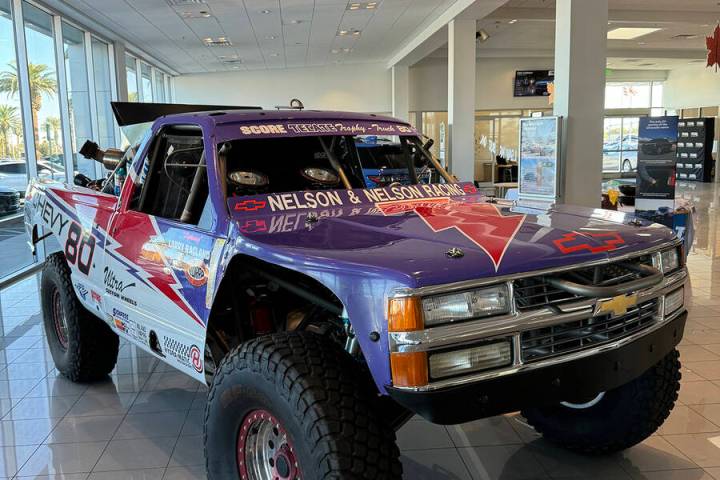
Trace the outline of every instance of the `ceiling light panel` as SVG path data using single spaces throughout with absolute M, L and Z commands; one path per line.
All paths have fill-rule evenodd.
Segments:
M 620 27 L 608 31 L 607 38 L 611 40 L 630 40 L 638 38 L 661 30 L 660 28 L 640 27 Z
M 223 47 L 226 46 L 232 46 L 232 43 L 227 37 L 221 36 L 219 37 L 207 37 L 203 39 L 203 43 L 207 46 L 214 46 L 212 47 L 219 46 Z
M 372 1 L 370 2 L 354 2 L 348 3 L 347 8 L 348 11 L 375 10 L 378 6 L 379 2 Z
M 180 7 L 191 6 L 195 5 L 206 4 L 206 0 L 166 0 L 167 4 L 172 7 Z

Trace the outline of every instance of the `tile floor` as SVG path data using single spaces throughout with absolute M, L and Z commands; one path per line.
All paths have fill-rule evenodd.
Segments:
M 122 345 L 117 368 L 107 381 L 89 386 L 73 384 L 58 375 L 44 341 L 37 292 L 37 278 L 33 277 L 0 292 L 0 478 L 87 480 L 185 480 L 205 478 L 202 451 L 202 420 L 206 388 L 128 344 Z M 696 242 L 688 260 L 691 277 L 690 321 L 680 349 L 683 366 L 683 379 L 679 402 L 662 429 L 642 444 L 610 457 L 584 457 L 571 454 L 542 441 L 517 413 L 455 426 L 437 426 L 415 418 L 397 433 L 407 480 L 517 480 L 521 479 L 682 480 L 720 480 L 720 250 L 720 224 L 715 207 L 720 195 L 720 186 L 696 185 L 694 189 L 680 186 L 680 195 L 692 199 L 698 209 Z

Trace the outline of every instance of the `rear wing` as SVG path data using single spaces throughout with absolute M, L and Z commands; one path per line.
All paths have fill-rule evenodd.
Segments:
M 255 106 L 204 105 L 184 104 L 154 103 L 122 102 L 111 102 L 112 108 L 117 122 L 120 127 L 142 123 L 151 122 L 160 117 L 172 114 L 176 114 L 211 111 L 242 110 L 260 110 L 263 108 Z

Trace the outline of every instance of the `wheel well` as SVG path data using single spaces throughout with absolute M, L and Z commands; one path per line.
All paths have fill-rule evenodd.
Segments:
M 349 327 L 343 317 L 344 308 L 341 301 L 326 287 L 316 280 L 304 274 L 268 263 L 245 255 L 237 255 L 231 261 L 226 270 L 213 303 L 207 327 L 207 339 L 213 358 L 217 362 L 229 351 L 240 343 L 262 335 L 284 331 L 307 330 L 330 336 L 344 345 Z

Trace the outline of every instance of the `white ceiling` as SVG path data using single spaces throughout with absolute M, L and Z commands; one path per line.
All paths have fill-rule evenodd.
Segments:
M 612 68 L 633 69 L 673 69 L 689 64 L 701 64 L 706 55 L 705 36 L 710 35 L 720 16 L 720 3 L 716 0 L 609 0 L 609 29 L 620 27 L 656 27 L 659 31 L 631 40 L 608 40 L 608 66 Z M 511 0 L 487 18 L 478 20 L 478 28 L 483 29 L 491 36 L 488 40 L 478 44 L 478 57 L 515 56 L 541 57 L 553 55 L 554 43 L 554 0 Z M 692 38 L 677 37 L 691 34 Z
M 233 70 L 315 66 L 337 63 L 361 63 L 382 61 L 415 31 L 447 9 L 456 0 L 378 0 L 376 9 L 348 10 L 349 0 L 72 0 L 72 7 L 129 40 L 179 73 L 194 73 Z M 228 47 L 208 47 L 202 42 L 205 37 L 227 37 L 233 44 Z M 362 30 L 360 36 L 338 36 L 339 30 Z M 199 12 L 207 12 L 211 15 L 206 19 Z

